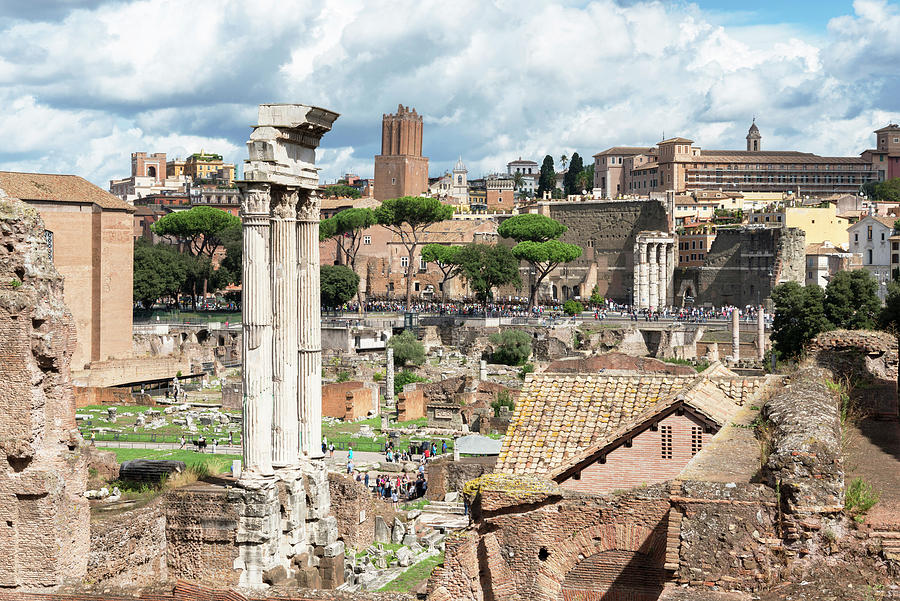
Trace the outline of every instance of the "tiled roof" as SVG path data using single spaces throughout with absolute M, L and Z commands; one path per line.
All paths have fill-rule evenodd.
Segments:
M 614 376 L 595 374 L 535 374 L 528 379 L 520 395 L 498 460 L 497 471 L 545 476 L 556 474 L 613 441 L 620 436 L 666 410 L 682 403 L 688 405 L 721 427 L 735 409 L 760 390 L 764 378 L 739 378 L 718 363 L 702 374 L 694 376 L 680 376 L 639 374 Z
M 456 244 L 465 244 L 473 242 L 475 233 L 496 233 L 497 223 L 490 219 L 482 219 L 464 220 L 452 219 L 435 223 L 419 234 L 419 242 L 423 244 L 433 243 Z M 390 243 L 402 243 L 400 235 L 394 234 Z
M 670 138 L 662 141 L 658 143 L 659 145 L 663 144 L 672 143 L 687 144 L 691 144 L 695 141 L 685 138 L 681 137 L 673 137 L 675 138 Z
M 592 444 L 661 399 L 666 398 L 690 384 L 696 376 L 650 375 L 636 373 L 625 376 L 609 376 L 598 374 L 555 374 L 544 373 L 533 375 L 527 380 L 516 405 L 498 461 L 497 470 L 515 473 L 544 475 L 568 459 L 582 452 Z
M 640 147 L 616 146 L 593 155 L 594 157 L 614 154 L 617 155 L 630 155 L 647 154 L 655 149 L 651 147 Z
M 693 163 L 716 162 L 758 163 L 803 164 L 848 164 L 869 165 L 869 161 L 856 157 L 824 157 L 809 153 L 790 151 L 770 151 L 763 152 L 728 150 L 704 150 L 699 156 L 693 157 Z
M 42 174 L 0 171 L 0 187 L 11 197 L 26 201 L 65 202 L 76 203 L 92 203 L 104 209 L 134 211 L 133 207 L 110 193 L 78 176 L 72 175 Z

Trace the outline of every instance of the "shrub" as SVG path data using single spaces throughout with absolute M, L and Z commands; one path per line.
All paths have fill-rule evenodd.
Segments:
M 497 363 L 514 366 L 523 365 L 531 355 L 532 349 L 531 343 L 532 337 L 524 331 L 511 329 L 490 336 L 490 341 L 498 346 L 492 355 L 492 362 Z
M 493 408 L 495 417 L 499 417 L 501 407 L 507 407 L 512 411 L 515 405 L 508 391 L 504 390 L 499 392 L 496 400 L 491 403 L 491 407 Z
M 571 316 L 577 315 L 584 311 L 584 306 L 579 302 L 571 299 L 564 302 L 563 309 L 565 313 Z
M 377 371 L 375 372 L 374 372 L 372 377 L 374 382 L 379 382 L 383 380 L 386 374 L 382 371 Z
M 876 504 L 880 497 L 879 493 L 870 485 L 858 477 L 851 481 L 845 492 L 845 511 L 850 514 L 856 516 L 864 514 Z
M 427 379 L 407 370 L 404 370 L 396 374 L 394 381 L 394 392 L 395 396 L 400 394 L 406 384 L 418 382 L 427 382 Z
M 534 373 L 535 369 L 534 365 L 530 363 L 526 363 L 526 364 L 522 366 L 521 371 L 520 369 L 519 377 L 524 380 L 528 373 Z
M 336 381 L 340 383 L 341 382 L 346 382 L 350 380 L 350 372 L 346 371 L 341 371 L 337 376 Z
M 408 365 L 422 365 L 425 360 L 425 349 L 421 342 L 418 341 L 414 333 L 409 330 L 405 330 L 400 334 L 392 337 L 387 345 L 394 350 L 394 362 L 396 366 L 402 367 Z
M 595 285 L 592 290 L 589 300 L 590 303 L 595 306 L 600 306 L 605 303 L 605 299 L 599 292 L 599 286 Z

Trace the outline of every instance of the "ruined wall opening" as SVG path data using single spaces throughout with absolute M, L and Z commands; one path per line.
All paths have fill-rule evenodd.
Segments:
M 638 552 L 622 550 L 610 550 L 597 553 L 586 558 L 573 567 L 566 575 L 557 599 L 561 601 L 656 601 L 661 595 L 666 578 L 665 570 L 657 557 Z

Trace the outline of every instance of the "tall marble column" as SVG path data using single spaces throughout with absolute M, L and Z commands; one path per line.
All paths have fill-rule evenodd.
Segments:
M 764 310 L 764 305 L 759 305 L 757 309 L 757 332 L 758 354 L 758 358 L 760 362 L 764 362 L 765 358 L 765 333 Z
M 676 250 L 674 242 L 670 242 L 667 246 L 667 262 L 666 285 L 666 302 L 669 307 L 675 304 L 674 295 L 674 271 L 676 263 Z
M 273 421 L 272 372 L 272 323 L 271 280 L 269 266 L 269 224 L 270 188 L 268 184 L 251 184 L 242 195 L 241 215 L 243 228 L 242 266 L 243 270 L 242 319 L 243 371 L 242 375 L 243 395 L 243 451 L 244 471 L 253 474 L 272 475 L 272 425 Z
M 299 333 L 298 354 L 299 358 L 298 393 L 300 424 L 300 451 L 308 457 L 321 457 L 321 423 L 322 417 L 321 394 L 321 323 L 319 230 L 320 202 L 314 191 L 303 190 L 297 209 L 297 286 Z
M 298 354 L 297 236 L 296 213 L 298 194 L 296 189 L 280 189 L 273 197 L 273 204 L 270 230 L 271 242 L 271 270 L 273 315 L 272 319 L 273 339 L 273 378 L 274 426 L 272 430 L 273 448 L 272 462 L 274 467 L 286 467 L 296 465 L 299 459 Z
M 732 359 L 734 363 L 738 363 L 740 359 L 740 319 L 738 307 L 735 307 L 732 312 Z
M 660 244 L 656 243 L 651 243 L 648 245 L 649 257 L 648 299 L 649 307 L 655 310 L 658 309 L 659 303 L 658 295 L 659 287 L 659 250 Z
M 636 286 L 637 301 L 635 304 L 640 308 L 646 308 L 648 305 L 648 294 L 649 290 L 648 281 L 649 276 L 648 257 L 648 245 L 642 242 L 639 246 L 639 254 L 640 260 L 639 265 L 635 267 L 638 271 L 638 283 Z
M 394 353 L 393 348 L 388 347 L 386 350 L 386 365 L 385 388 L 385 399 L 389 405 L 392 405 L 394 400 Z
M 658 258 L 659 262 L 658 297 L 658 310 L 669 306 L 667 297 L 668 283 L 670 280 L 668 268 L 668 243 L 661 243 L 659 246 Z

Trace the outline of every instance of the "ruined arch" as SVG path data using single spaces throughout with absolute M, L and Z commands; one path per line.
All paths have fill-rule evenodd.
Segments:
M 569 597 L 590 601 L 603 599 L 632 599 L 636 601 L 649 601 L 658 597 L 667 576 L 664 567 L 665 559 L 667 518 L 659 523 L 650 525 L 631 522 L 599 525 L 582 531 L 572 538 L 562 541 L 548 549 L 547 559 L 541 563 L 535 582 L 537 590 L 533 596 L 541 601 L 560 601 Z

